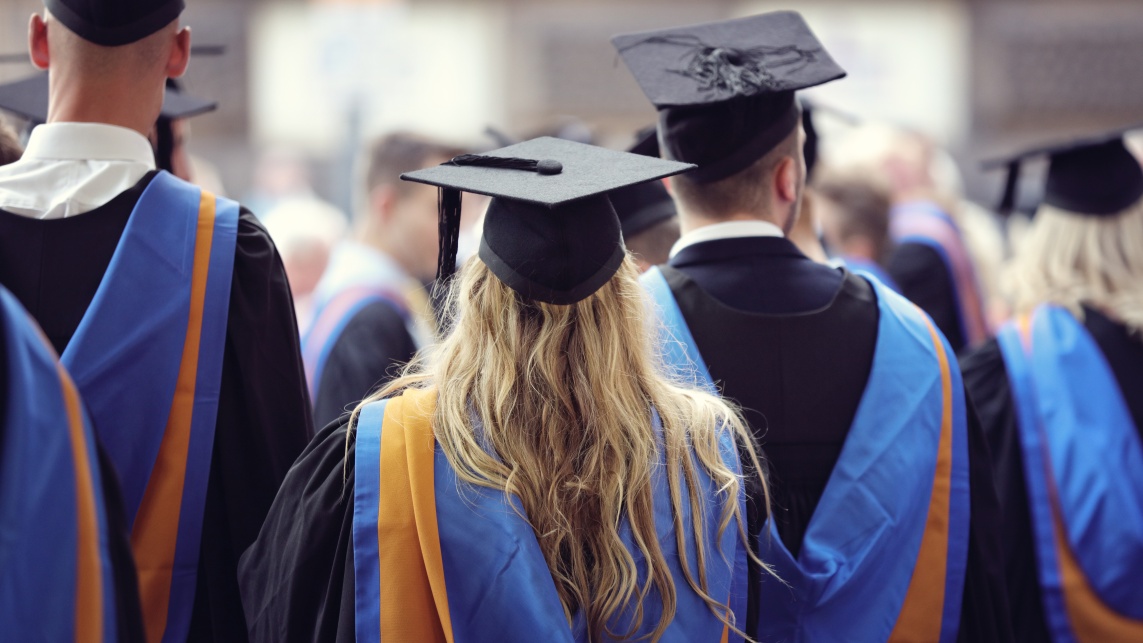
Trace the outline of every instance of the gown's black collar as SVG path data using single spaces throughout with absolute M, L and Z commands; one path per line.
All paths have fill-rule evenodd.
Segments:
M 776 257 L 809 260 L 793 243 L 784 237 L 753 236 L 718 239 L 700 242 L 683 248 L 669 260 L 669 265 L 677 268 L 691 265 L 715 263 L 750 257 Z

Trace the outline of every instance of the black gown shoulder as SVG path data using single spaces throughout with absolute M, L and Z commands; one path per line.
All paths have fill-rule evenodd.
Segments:
M 352 643 L 355 639 L 354 579 L 352 543 L 355 432 L 349 431 L 349 417 L 345 416 L 321 430 L 288 472 L 277 497 L 270 509 L 258 538 L 242 557 L 239 569 L 240 587 L 252 641 L 271 643 L 317 642 Z
M 246 629 L 238 593 L 236 568 L 239 556 L 253 542 L 280 483 L 314 431 L 292 299 L 283 264 L 267 232 L 248 209 L 240 209 L 215 438 L 207 494 L 195 602 L 188 639 L 245 641 Z M 38 321 L 57 351 L 62 354 L 94 297 L 137 201 L 156 174 L 152 172 L 108 203 L 83 215 L 59 219 L 39 220 L 0 211 L 0 279 Z
M 950 271 L 938 251 L 926 244 L 907 242 L 899 245 L 892 252 L 886 267 L 887 271 L 898 285 L 903 295 L 926 312 L 948 340 L 954 352 L 959 352 L 964 348 L 966 340 L 961 329 L 959 306 Z
M 395 376 L 403 365 L 412 359 L 418 348 L 406 325 L 404 315 L 392 304 L 382 300 L 367 305 L 355 314 L 333 345 L 324 367 L 314 400 L 314 420 L 316 425 L 324 425 L 337 419 L 350 410 L 359 402 Z

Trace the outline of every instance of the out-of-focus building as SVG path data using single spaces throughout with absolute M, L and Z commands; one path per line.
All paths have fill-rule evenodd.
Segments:
M 191 0 L 184 20 L 193 26 L 195 42 L 225 45 L 225 56 L 195 59 L 187 78 L 188 90 L 220 100 L 219 111 L 195 120 L 192 149 L 218 166 L 231 194 L 242 195 L 251 185 L 254 160 L 263 149 L 286 144 L 314 159 L 314 187 L 319 194 L 346 210 L 358 143 L 367 136 L 398 127 L 411 127 L 463 143 L 479 144 L 486 125 L 518 137 L 570 116 L 587 123 L 598 142 L 622 146 L 634 130 L 653 121 L 654 113 L 608 43 L 611 34 L 737 16 L 765 10 L 796 8 L 804 13 L 830 51 L 850 73 L 849 78 L 811 93 L 819 100 L 863 119 L 882 119 L 922 130 L 953 151 L 964 169 L 968 192 L 988 204 L 995 198 L 1000 177 L 985 177 L 969 162 L 1048 133 L 1068 134 L 1143 117 L 1143 2 L 1133 0 L 800 0 L 796 4 L 765 0 L 435 0 Z M 28 15 L 42 6 L 38 0 L 0 0 L 0 54 L 24 51 Z M 0 82 L 32 73 L 28 64 L 0 63 Z

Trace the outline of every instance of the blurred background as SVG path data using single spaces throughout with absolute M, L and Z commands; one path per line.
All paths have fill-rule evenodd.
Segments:
M 281 192 L 310 192 L 349 212 L 357 153 L 366 137 L 408 127 L 466 146 L 497 146 L 484 132 L 488 126 L 515 138 L 546 132 L 624 147 L 637 129 L 654 122 L 655 114 L 608 42 L 615 33 L 721 19 L 776 9 L 800 10 L 849 77 L 806 95 L 859 121 L 883 121 L 921 131 L 950 151 L 960 170 L 968 198 L 994 206 L 1002 177 L 979 171 L 979 160 L 1034 139 L 1057 138 L 1125 123 L 1143 116 L 1143 0 L 809 0 L 793 2 L 710 0 L 373 0 L 189 0 L 184 22 L 192 27 L 194 43 L 225 46 L 224 55 L 196 57 L 184 82 L 187 92 L 219 101 L 219 110 L 192 120 L 191 152 L 214 166 L 227 194 L 241 198 L 259 212 L 259 200 Z M 43 7 L 38 0 L 0 0 L 0 55 L 24 52 L 28 16 Z M 24 61 L 0 63 L 0 83 L 26 76 L 35 71 Z

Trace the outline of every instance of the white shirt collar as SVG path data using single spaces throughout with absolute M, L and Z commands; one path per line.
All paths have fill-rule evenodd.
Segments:
M 785 237 L 781 228 L 770 222 L 755 220 L 753 221 L 731 221 L 712 224 L 700 227 L 685 234 L 674 244 L 669 255 L 672 258 L 686 247 L 704 242 L 722 239 L 749 237 Z
M 27 160 L 71 160 L 94 161 L 118 161 L 139 163 L 155 170 L 155 158 L 150 142 L 138 132 L 130 129 L 112 125 L 96 123 L 51 123 L 38 126 L 31 133 L 23 158 Z

